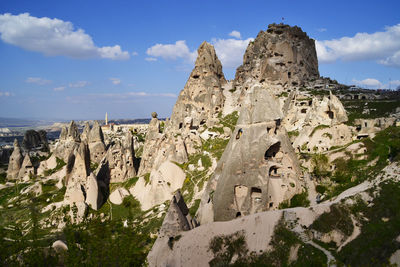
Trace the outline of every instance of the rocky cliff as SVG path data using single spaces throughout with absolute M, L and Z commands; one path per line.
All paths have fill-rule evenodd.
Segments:
M 292 27 L 288 25 L 280 24 L 269 24 L 267 31 L 260 31 L 255 40 L 249 43 L 243 58 L 243 64 L 237 69 L 235 77 L 235 84 L 244 86 L 248 83 L 261 82 L 265 82 L 271 85 L 278 85 L 284 88 L 291 86 L 302 86 L 307 80 L 319 78 L 318 63 L 314 40 L 309 38 L 306 33 L 296 26 Z

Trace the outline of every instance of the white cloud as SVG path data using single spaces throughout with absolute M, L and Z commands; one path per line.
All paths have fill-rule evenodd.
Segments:
M 355 79 L 351 80 L 356 84 L 360 86 L 361 86 L 373 89 L 377 89 L 382 87 L 383 85 L 379 80 L 372 78 L 368 78 L 360 81 Z
M 109 78 L 111 82 L 115 85 L 117 85 L 121 84 L 121 80 L 118 78 Z
M 236 38 L 241 39 L 241 33 L 238 31 L 235 30 L 233 31 L 230 33 L 229 32 L 229 36 L 235 37 Z
M 351 61 L 376 60 L 378 63 L 388 65 L 400 67 L 400 24 L 387 27 L 386 26 L 385 31 L 372 33 L 358 33 L 352 37 L 343 37 L 339 39 L 320 41 L 316 41 L 316 46 L 319 62 L 324 63 L 333 62 L 337 60 Z
M 62 91 L 66 88 L 63 86 L 59 87 L 53 88 L 54 91 Z
M 145 60 L 151 62 L 157 61 L 157 58 L 151 57 L 146 57 Z
M 319 32 L 325 32 L 328 30 L 325 28 L 320 28 L 316 30 Z
M 194 62 L 197 56 L 197 52 L 195 51 L 191 52 L 187 45 L 185 40 L 180 40 L 175 42 L 175 44 L 157 44 L 147 49 L 146 54 L 154 58 L 159 57 L 160 57 L 166 60 L 175 60 L 179 58 L 185 59 L 186 60 L 190 62 Z
M 132 54 L 132 56 L 138 56 L 138 52 L 134 51 L 130 54 Z
M 119 45 L 99 47 L 95 46 L 91 36 L 85 33 L 84 29 L 74 29 L 73 24 L 56 18 L 52 19 L 45 17 L 39 18 L 31 16 L 27 13 L 16 15 L 5 13 L 0 16 L 0 38 L 6 43 L 20 47 L 26 50 L 40 52 L 48 56 L 55 56 L 60 55 L 75 58 L 104 58 L 116 60 L 124 60 L 130 57 L 128 51 L 122 51 Z
M 245 40 L 229 39 L 213 39 L 212 42 L 215 48 L 218 57 L 222 63 L 223 67 L 230 68 L 235 68 L 242 64 L 243 60 L 243 56 L 246 49 L 250 41 L 254 40 L 253 38 L 249 38 Z
M 0 97 L 7 97 L 11 96 L 11 93 L 9 92 L 1 92 L 0 90 Z
M 78 82 L 70 83 L 69 82 L 69 87 L 74 88 L 79 88 L 87 86 L 90 83 L 87 81 L 76 81 Z
M 27 83 L 31 83 L 39 85 L 44 85 L 52 83 L 50 82 L 52 81 L 48 80 L 38 77 L 28 77 L 26 81 Z

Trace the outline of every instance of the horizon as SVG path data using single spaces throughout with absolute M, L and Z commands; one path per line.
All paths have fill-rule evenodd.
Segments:
M 160 1 L 149 3 L 128 3 L 121 1 L 110 3 L 87 1 L 83 3 L 76 1 L 61 2 L 55 5 L 48 1 L 28 2 L 30 1 L 6 1 L 0 3 L 0 54 L 2 58 L 0 80 L 0 117 L 45 120 L 102 120 L 106 111 L 112 118 L 125 119 L 149 118 L 152 111 L 156 111 L 160 117 L 169 117 L 178 95 L 183 88 L 194 65 L 198 47 L 204 40 L 214 45 L 227 79 L 233 79 L 236 68 L 241 64 L 244 52 L 249 42 L 254 39 L 260 30 L 266 30 L 270 23 L 283 23 L 299 27 L 316 41 L 320 75 L 334 79 L 343 84 L 359 86 L 368 89 L 388 88 L 395 89 L 400 85 L 400 22 L 396 16 L 400 3 L 391 1 L 381 4 L 370 1 L 350 3 L 343 1 L 321 5 L 316 0 L 305 3 L 255 1 L 249 5 L 237 1 L 205 2 L 200 5 L 184 2 L 165 3 Z M 335 17 L 326 15 L 326 9 L 336 13 Z

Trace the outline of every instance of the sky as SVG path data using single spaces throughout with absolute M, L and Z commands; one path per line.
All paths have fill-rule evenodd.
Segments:
M 192 1 L 155 1 L 49 0 L 0 0 L 0 117 L 58 120 L 103 119 L 107 111 L 109 119 L 126 118 L 149 118 L 152 111 L 156 111 L 160 117 L 169 117 L 178 95 L 183 88 L 194 65 L 198 47 L 204 40 L 213 44 L 220 59 L 227 79 L 233 79 L 236 68 L 242 63 L 243 55 L 248 44 L 262 30 L 266 30 L 271 23 L 284 23 L 301 27 L 316 43 L 320 74 L 348 85 L 356 85 L 371 89 L 382 88 L 397 88 L 400 84 L 400 0 L 380 1 L 286 1 L 259 1 L 214 0 Z

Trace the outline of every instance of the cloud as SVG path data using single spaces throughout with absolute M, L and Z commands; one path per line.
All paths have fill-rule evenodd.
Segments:
M 374 88 L 375 89 L 380 88 L 384 85 L 378 80 L 373 78 L 368 78 L 360 81 L 355 79 L 354 79 L 351 81 L 358 85 L 370 88 Z
M 48 80 L 38 77 L 28 77 L 26 81 L 27 83 L 31 83 L 39 85 L 44 85 L 49 84 L 53 81 Z
M 114 85 L 118 85 L 121 84 L 121 80 L 118 78 L 109 78 Z
M 130 54 L 132 54 L 132 56 L 138 56 L 138 52 L 134 51 Z
M 1 92 L 0 90 L 0 97 L 7 97 L 11 96 L 11 93 L 9 92 Z
M 53 88 L 54 91 L 64 91 L 65 87 L 63 86 L 59 87 Z
M 236 38 L 241 39 L 241 33 L 238 31 L 235 30 L 233 31 L 230 33 L 229 32 L 229 36 L 235 37 Z
M 316 47 L 318 58 L 320 63 L 326 63 L 333 62 L 337 60 L 350 61 L 357 61 L 374 60 L 381 64 L 400 67 L 400 24 L 397 25 L 386 27 L 384 31 L 372 33 L 358 33 L 352 37 L 343 37 L 339 39 L 320 41 L 316 41 Z
M 157 61 L 157 58 L 151 57 L 146 57 L 145 60 L 151 62 Z
M 79 88 L 87 86 L 89 84 L 91 84 L 87 81 L 76 81 L 78 82 L 70 83 L 69 82 L 69 87 L 74 88 Z
M 243 61 L 243 56 L 246 49 L 250 41 L 254 40 L 253 38 L 249 38 L 245 40 L 229 39 L 217 39 L 213 38 L 212 43 L 214 46 L 218 57 L 222 63 L 223 67 L 228 68 L 235 68 L 239 66 Z
M 325 32 L 328 30 L 325 28 L 320 28 L 316 30 L 319 32 Z
M 195 51 L 191 52 L 187 45 L 185 40 L 180 40 L 175 42 L 175 44 L 157 44 L 147 49 L 146 54 L 154 58 L 160 57 L 166 60 L 175 60 L 179 58 L 181 58 L 186 60 L 190 62 L 194 62 L 197 56 L 197 52 Z
M 13 15 L 9 13 L 0 15 L 0 38 L 6 43 L 14 45 L 30 51 L 40 52 L 47 56 L 65 56 L 79 59 L 86 58 L 103 58 L 115 60 L 125 60 L 130 58 L 128 51 L 122 51 L 120 45 L 97 47 L 94 43 L 91 36 L 85 33 L 84 29 L 75 29 L 72 23 L 55 18 L 51 19 L 47 17 L 38 18 L 32 16 L 28 13 Z

